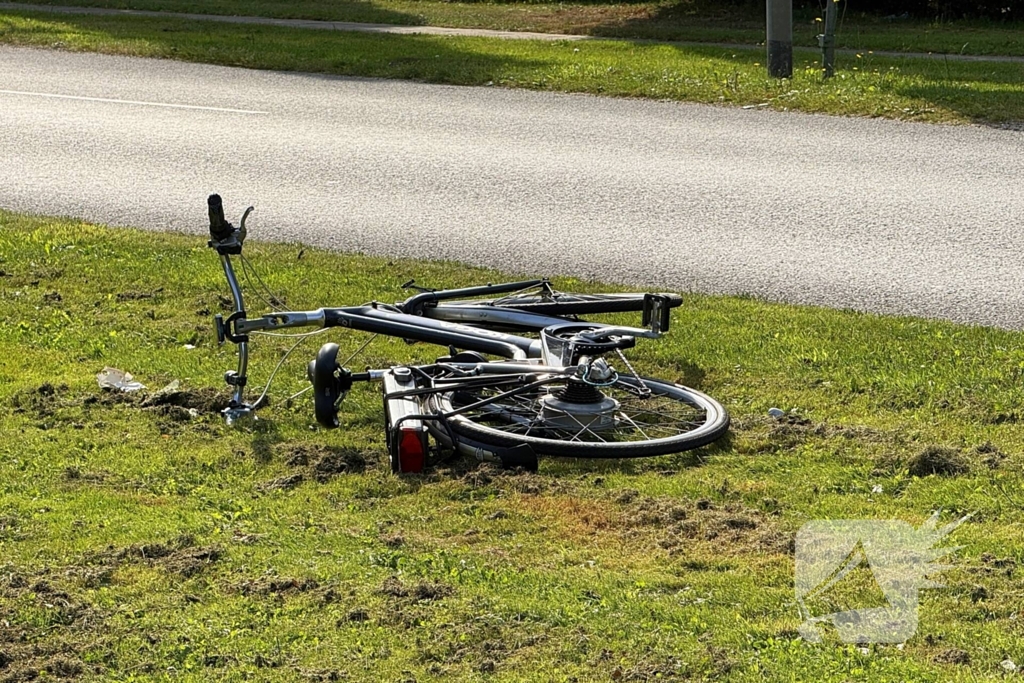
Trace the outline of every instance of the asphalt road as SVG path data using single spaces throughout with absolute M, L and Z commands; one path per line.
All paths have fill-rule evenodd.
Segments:
M 570 274 L 655 288 L 752 294 L 773 299 L 1024 328 L 1024 133 L 975 127 L 948 127 L 544 93 L 262 72 L 173 62 L 0 47 L 0 208 L 76 216 L 112 224 L 200 233 L 206 230 L 205 195 L 220 191 L 232 216 L 252 202 L 258 207 L 250 223 L 254 236 L 383 254 L 452 259 L 532 274 Z

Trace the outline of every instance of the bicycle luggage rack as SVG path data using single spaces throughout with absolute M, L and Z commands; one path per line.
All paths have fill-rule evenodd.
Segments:
M 425 466 L 428 446 L 427 429 L 423 421 L 418 417 L 422 412 L 418 402 L 413 396 L 402 396 L 400 393 L 415 390 L 416 384 L 412 370 L 407 367 L 395 367 L 384 373 L 383 382 L 386 443 L 392 470 L 396 473 L 409 473 L 422 472 Z

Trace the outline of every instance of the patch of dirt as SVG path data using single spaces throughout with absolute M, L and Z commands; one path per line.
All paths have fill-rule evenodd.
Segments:
M 195 409 L 189 409 L 174 405 L 160 405 L 152 409 L 153 413 L 168 420 L 173 423 L 177 423 L 188 422 L 199 416 L 199 412 Z
M 840 437 L 854 441 L 879 443 L 893 440 L 896 436 L 873 428 L 861 425 L 838 425 L 825 422 L 815 422 L 798 414 L 788 413 L 779 418 L 763 415 L 750 415 L 734 419 L 731 423 L 733 430 L 750 440 L 740 447 L 741 452 L 752 453 L 770 453 L 793 448 L 813 438 L 826 439 Z
M 504 661 L 518 651 L 541 643 L 547 637 L 520 623 L 498 617 L 484 604 L 477 604 L 466 611 L 454 613 L 443 628 L 434 629 L 425 637 L 416 641 L 417 659 L 436 675 L 444 677 L 445 666 L 458 664 L 483 673 L 492 673 L 499 669 Z
M 18 683 L 40 679 L 46 680 L 50 678 L 66 680 L 78 679 L 85 671 L 85 666 L 82 661 L 72 655 L 58 654 L 48 655 L 44 654 L 46 647 L 34 647 L 27 656 L 13 655 L 9 666 L 0 667 L 0 683 Z
M 227 392 L 208 387 L 191 390 L 169 387 L 150 394 L 142 395 L 139 399 L 139 405 L 143 408 L 154 408 L 158 413 L 162 409 L 165 414 L 173 414 L 168 408 L 179 408 L 185 411 L 193 410 L 200 414 L 218 414 L 230 404 L 230 397 Z
M 424 580 L 410 584 L 402 582 L 399 578 L 392 576 L 385 580 L 377 591 L 387 597 L 386 604 L 378 615 L 379 625 L 409 629 L 432 619 L 432 613 L 436 608 L 438 602 L 454 593 L 454 589 L 450 585 Z
M 94 483 L 99 483 L 103 482 L 108 478 L 108 474 L 101 472 L 94 472 L 84 471 L 78 467 L 74 466 L 67 466 L 62 473 L 62 478 L 67 481 L 80 481 Z
M 990 441 L 986 442 L 977 446 L 973 449 L 973 453 L 980 459 L 981 463 L 990 469 L 995 469 L 999 468 L 1008 456 L 997 447 Z
M 621 505 L 627 505 L 635 501 L 639 496 L 639 492 L 634 489 L 625 489 L 616 493 L 612 500 Z
M 300 667 L 296 669 L 299 675 L 305 680 L 315 683 L 332 683 L 345 680 L 348 678 L 347 674 L 336 670 L 326 669 L 312 669 Z
M 197 546 L 191 536 L 184 535 L 169 543 L 135 544 L 122 548 L 109 547 L 106 551 L 94 554 L 88 558 L 93 564 L 112 565 L 135 562 L 147 564 L 187 578 L 198 574 L 223 557 L 223 550 L 217 545 Z
M 25 576 L 9 570 L 0 570 L 0 606 L 7 612 L 6 605 L 7 601 L 30 605 L 37 616 L 33 620 L 18 622 L 13 610 L 0 621 L 0 683 L 19 683 L 43 677 L 71 680 L 88 673 L 95 675 L 102 671 L 96 667 L 87 667 L 82 658 L 86 648 L 95 646 L 102 631 L 105 615 L 77 596 L 64 590 L 61 586 L 40 577 L 48 572 L 43 570 L 36 576 Z
M 116 301 L 121 302 L 152 299 L 157 294 L 163 291 L 163 288 L 158 288 L 152 292 L 134 291 L 130 291 L 120 292 L 116 294 Z
M 954 648 L 950 648 L 938 652 L 932 659 L 935 663 L 954 665 L 969 665 L 971 660 L 969 653 L 963 650 Z
M 405 537 L 401 534 L 396 532 L 382 536 L 380 540 L 386 547 L 394 549 L 399 548 L 405 544 Z
M 20 529 L 21 520 L 18 516 L 11 514 L 0 515 L 0 541 L 18 541 L 23 540 L 27 537 Z
M 203 667 L 214 668 L 219 668 L 238 662 L 238 658 L 231 655 L 209 654 L 204 657 L 203 662 Z
M 68 393 L 68 386 L 64 384 L 56 386 L 48 382 L 33 390 L 17 392 L 13 395 L 10 403 L 15 414 L 33 413 L 38 419 L 44 419 L 53 416 L 58 409 L 66 405 L 66 401 L 63 397 Z
M 344 621 L 352 623 L 360 623 L 370 621 L 370 614 L 366 609 L 357 607 L 349 611 L 345 616 Z
M 446 584 L 427 581 L 421 581 L 411 586 L 405 584 L 396 577 L 388 577 L 381 586 L 380 592 L 391 598 L 407 598 L 417 602 L 432 602 L 450 596 L 455 591 L 452 587 Z
M 340 474 L 355 473 L 363 472 L 366 468 L 366 458 L 361 452 L 351 449 L 332 449 L 331 451 L 321 456 L 311 467 L 313 478 L 319 482 L 323 483 Z
M 141 400 L 139 395 L 136 393 L 116 391 L 109 389 L 101 389 L 98 394 L 90 395 L 83 398 L 81 402 L 82 406 L 88 408 L 94 406 L 107 407 L 117 405 L 135 405 Z
M 551 489 L 565 490 L 569 485 L 565 482 L 554 481 L 522 468 L 504 469 L 493 463 L 480 463 L 475 467 L 462 473 L 460 480 L 465 486 L 475 489 L 491 486 L 500 490 L 528 495 L 535 495 Z M 442 470 L 437 473 L 442 478 L 449 477 L 453 472 Z
M 63 276 L 64 272 L 63 268 L 42 266 L 40 267 L 36 267 L 32 270 L 30 276 L 37 279 L 29 284 L 38 285 L 38 280 L 55 280 L 59 279 Z
M 257 489 L 264 492 L 268 492 L 278 490 L 283 490 L 285 491 L 293 489 L 300 485 L 305 480 L 305 476 L 300 473 L 277 478 L 258 485 Z
M 167 571 L 178 574 L 184 577 L 188 577 L 198 574 L 217 561 L 223 556 L 223 551 L 217 546 L 209 546 L 205 547 L 189 548 L 176 551 L 162 560 L 159 565 Z
M 93 406 L 104 408 L 120 405 L 133 406 L 143 409 L 155 415 L 161 428 L 170 431 L 202 415 L 218 414 L 229 405 L 230 398 L 226 393 L 212 388 L 186 390 L 175 387 L 152 393 L 141 392 L 123 392 L 106 389 L 84 396 L 70 396 L 68 386 L 46 383 L 33 390 L 18 392 L 12 398 L 10 404 L 15 414 L 28 414 L 41 421 L 38 426 L 45 429 L 54 427 L 56 422 L 71 422 L 75 418 L 69 417 L 57 418 L 58 411 L 67 408 L 82 407 L 88 417 Z M 83 422 L 75 422 L 69 426 L 75 429 L 84 429 L 89 422 L 88 418 Z M 95 428 L 103 425 L 99 422 L 91 422 Z
M 711 542 L 723 552 L 792 553 L 795 537 L 780 530 L 774 520 L 759 510 L 746 507 L 736 502 L 719 507 L 704 499 L 692 502 L 661 498 L 644 498 L 626 505 L 620 523 L 627 532 L 639 533 L 652 528 L 658 530 L 658 545 L 673 554 L 680 552 L 695 541 Z
M 314 444 L 299 444 L 286 447 L 283 452 L 286 464 L 292 467 L 303 468 L 305 476 L 323 484 L 339 474 L 360 473 L 366 470 L 370 459 L 366 453 L 355 449 Z
M 934 474 L 941 476 L 957 476 L 969 472 L 969 463 L 959 450 L 949 447 L 932 445 L 927 447 L 911 458 L 907 462 L 908 473 L 912 476 L 923 477 Z
M 237 587 L 239 592 L 243 595 L 269 595 L 274 594 L 278 595 L 306 593 L 317 589 L 321 586 L 317 581 L 311 578 L 264 577 L 259 579 L 245 581 Z
M 982 566 L 971 567 L 971 570 L 976 573 L 989 575 L 998 574 L 1011 578 L 1015 572 L 1018 563 L 1011 557 L 999 558 L 989 553 L 984 553 L 980 558 L 983 564 Z
M 681 677 L 685 679 L 689 679 L 684 663 L 674 658 L 668 658 L 661 662 L 642 661 L 628 666 L 618 665 L 608 674 L 612 681 L 621 682 L 644 682 L 656 680 L 664 680 Z

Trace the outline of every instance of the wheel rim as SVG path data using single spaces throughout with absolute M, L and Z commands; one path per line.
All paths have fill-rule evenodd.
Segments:
M 697 441 L 710 441 L 722 432 L 727 422 L 722 408 L 710 398 L 679 385 L 653 380 L 644 380 L 644 385 L 652 391 L 646 399 L 638 395 L 637 379 L 620 377 L 613 386 L 601 388 L 602 394 L 616 402 L 613 426 L 600 425 L 567 411 L 560 419 L 552 420 L 553 413 L 545 399 L 565 385 L 563 379 L 529 393 L 504 398 L 487 406 L 462 413 L 450 419 L 455 430 L 500 443 L 529 443 L 543 452 L 567 451 L 574 449 L 615 452 L 640 448 L 662 452 L 671 452 L 700 445 Z M 484 398 L 502 393 L 503 389 L 483 388 L 468 392 L 448 392 L 435 397 L 436 407 L 442 412 L 448 412 Z M 685 442 L 692 444 L 679 447 Z

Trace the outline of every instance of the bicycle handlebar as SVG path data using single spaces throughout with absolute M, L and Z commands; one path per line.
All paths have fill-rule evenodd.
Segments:
M 234 231 L 234 227 L 225 218 L 222 200 L 219 194 L 213 194 L 208 197 L 208 202 L 210 225 L 210 234 L 212 239 L 216 241 L 223 241 L 229 239 L 232 235 Z

